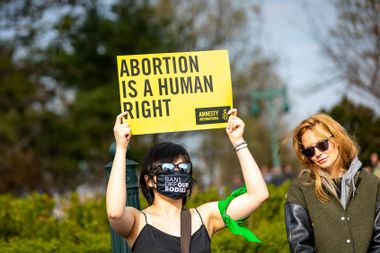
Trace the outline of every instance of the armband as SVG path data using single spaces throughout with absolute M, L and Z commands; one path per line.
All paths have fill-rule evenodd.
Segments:
M 261 240 L 256 237 L 248 228 L 243 226 L 242 223 L 243 223 L 245 219 L 243 219 L 236 221 L 234 220 L 228 215 L 226 213 L 227 208 L 231 201 L 238 196 L 247 192 L 246 186 L 242 186 L 242 187 L 235 190 L 224 200 L 219 201 L 218 204 L 219 211 L 225 224 L 233 234 L 240 235 L 244 237 L 247 241 L 261 243 Z

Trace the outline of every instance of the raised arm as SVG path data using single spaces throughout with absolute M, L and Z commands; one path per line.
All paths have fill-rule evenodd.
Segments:
M 130 207 L 126 209 L 126 157 L 127 149 L 131 135 L 131 130 L 128 124 L 121 124 L 122 118 L 126 116 L 127 112 L 125 112 L 118 115 L 114 127 L 114 133 L 116 145 L 116 151 L 106 191 L 106 205 L 108 218 L 113 228 L 119 233 L 125 237 L 129 234 L 135 222 L 136 212 Z
M 247 190 L 248 191 L 232 200 L 227 209 L 226 212 L 232 219 L 237 220 L 247 217 L 266 200 L 269 196 L 268 190 L 266 184 L 259 168 L 256 162 L 248 149 L 247 144 L 243 144 L 245 141 L 243 137 L 245 124 L 237 115 L 237 110 L 232 108 L 229 112 L 230 116 L 227 125 L 226 132 L 230 140 L 233 147 L 236 147 L 235 151 L 238 157 Z

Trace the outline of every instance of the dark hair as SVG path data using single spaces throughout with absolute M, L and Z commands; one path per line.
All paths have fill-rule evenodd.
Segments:
M 158 164 L 164 162 L 173 162 L 179 158 L 181 158 L 186 162 L 191 162 L 190 157 L 188 153 L 184 147 L 178 144 L 171 142 L 162 142 L 152 146 L 148 151 L 145 156 L 142 162 L 142 166 L 140 174 L 139 183 L 140 188 L 143 194 L 149 205 L 152 205 L 154 200 L 154 193 L 152 188 L 148 186 L 144 177 L 146 175 L 149 177 L 148 180 L 153 180 L 153 177 L 156 175 L 154 171 Z M 183 207 L 186 203 L 187 199 L 191 195 L 193 183 L 191 182 L 187 195 L 182 200 Z

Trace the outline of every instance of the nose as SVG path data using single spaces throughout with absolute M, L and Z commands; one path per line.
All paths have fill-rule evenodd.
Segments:
M 318 148 L 314 147 L 315 155 L 317 157 L 319 157 L 322 153 Z

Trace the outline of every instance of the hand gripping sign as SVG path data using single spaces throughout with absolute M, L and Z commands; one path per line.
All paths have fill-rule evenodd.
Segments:
M 117 56 L 120 99 L 122 112 L 128 111 L 127 121 L 135 135 L 205 129 L 225 128 L 228 117 L 227 112 L 232 106 L 232 88 L 229 63 L 227 50 L 213 50 L 211 51 L 203 51 L 171 53 Z

